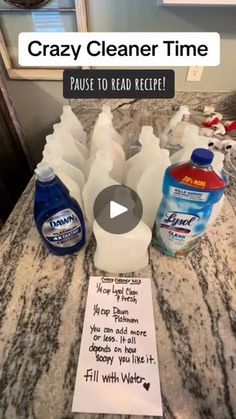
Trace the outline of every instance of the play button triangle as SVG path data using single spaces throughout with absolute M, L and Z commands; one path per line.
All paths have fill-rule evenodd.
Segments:
M 112 185 L 102 190 L 95 199 L 93 210 L 95 220 L 103 230 L 112 234 L 125 234 L 134 229 L 138 224 L 142 218 L 143 210 L 142 202 L 136 192 L 126 186 L 120 185 Z
M 128 208 L 122 205 L 121 205 L 114 201 L 110 201 L 110 218 L 112 219 L 128 211 Z

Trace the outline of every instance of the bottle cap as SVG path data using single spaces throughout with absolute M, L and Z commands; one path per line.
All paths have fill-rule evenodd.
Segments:
M 44 162 L 40 162 L 37 166 L 35 170 L 36 175 L 38 180 L 42 182 L 47 182 L 52 180 L 55 176 L 54 170 Z
M 69 105 L 64 105 L 63 108 L 63 113 L 70 113 L 71 111 L 71 106 Z
M 214 153 L 210 150 L 202 148 L 198 148 L 194 150 L 193 151 L 191 157 L 191 161 L 196 164 L 202 166 L 207 166 L 211 164 L 213 160 L 214 156 Z

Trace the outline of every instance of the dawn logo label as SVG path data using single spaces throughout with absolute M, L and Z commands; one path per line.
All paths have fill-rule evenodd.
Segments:
M 49 223 L 51 228 L 58 228 L 56 229 L 64 228 L 65 224 L 67 226 L 73 223 L 74 219 L 74 215 L 69 215 L 69 216 L 61 218 L 61 217 L 54 220 L 51 220 Z

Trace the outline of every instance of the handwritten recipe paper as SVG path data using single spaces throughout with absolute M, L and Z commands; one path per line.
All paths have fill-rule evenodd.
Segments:
M 72 412 L 79 412 L 161 416 L 162 410 L 159 378 L 151 287 L 151 279 L 145 278 L 91 277 L 89 286 L 77 374 L 72 408 Z

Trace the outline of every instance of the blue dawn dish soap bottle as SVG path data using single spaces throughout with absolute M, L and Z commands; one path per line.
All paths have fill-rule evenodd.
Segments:
M 53 253 L 59 256 L 70 254 L 79 250 L 85 243 L 85 227 L 83 215 L 80 207 L 76 201 L 70 197 L 68 189 L 55 174 L 52 168 L 42 162 L 37 165 L 35 172 L 37 177 L 36 184 L 35 196 L 34 215 L 37 228 L 44 242 L 49 250 Z
M 154 232 L 153 241 L 157 248 L 168 255 L 173 256 L 186 256 L 194 247 L 198 240 L 205 232 L 208 226 L 211 214 L 215 204 L 220 200 L 224 192 L 226 185 L 225 180 L 218 175 L 213 169 L 211 165 L 214 155 L 210 150 L 198 148 L 194 150 L 191 156 L 191 160 L 188 162 L 177 164 L 168 167 L 165 173 L 163 184 L 163 197 L 156 218 L 156 227 Z

